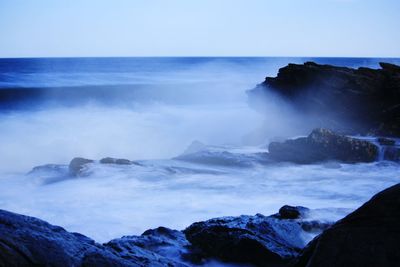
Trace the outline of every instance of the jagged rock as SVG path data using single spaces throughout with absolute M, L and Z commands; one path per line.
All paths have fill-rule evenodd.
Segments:
M 140 266 L 132 262 L 127 262 L 122 258 L 115 256 L 100 245 L 95 243 L 94 241 L 80 234 L 67 232 L 62 228 L 58 226 L 54 226 L 48 223 L 38 219 L 9 212 L 0 209 L 0 266 L 82 266 L 89 252 L 98 254 L 114 264 L 102 266 Z M 92 263 L 96 263 L 97 259 L 92 259 Z
M 121 238 L 114 239 L 103 245 L 116 251 L 125 258 L 130 258 L 134 259 L 144 253 L 153 253 L 152 257 L 157 256 L 157 261 L 163 264 L 173 263 L 173 266 L 187 266 L 183 261 L 194 261 L 194 252 L 190 251 L 190 244 L 181 231 L 173 230 L 163 227 L 158 227 L 158 228 L 145 231 L 141 236 L 125 236 Z M 136 247 L 140 247 L 142 250 L 138 251 Z
M 187 239 L 196 247 L 200 249 L 209 257 L 215 257 L 224 261 L 233 262 L 251 263 L 260 266 L 280 266 L 287 263 L 296 257 L 305 245 L 305 240 L 301 237 L 305 230 L 302 227 L 304 221 L 298 220 L 283 220 L 277 215 L 267 217 L 260 214 L 253 216 L 225 217 L 212 219 L 207 221 L 194 223 L 184 230 Z M 327 227 L 324 224 L 321 229 Z
M 69 171 L 72 176 L 80 176 L 84 170 L 86 165 L 86 164 L 94 162 L 93 160 L 78 157 L 72 159 L 69 165 Z
M 250 263 L 262 266 L 269 266 L 273 264 L 281 265 L 296 257 L 309 239 L 328 227 L 329 223 L 323 223 L 301 219 L 282 219 L 281 215 L 277 214 L 267 217 L 260 214 L 253 216 L 223 217 L 193 224 L 183 232 L 162 227 L 145 231 L 141 236 L 126 236 L 112 240 L 102 245 L 85 236 L 78 233 L 71 233 L 58 226 L 52 225 L 39 219 L 0 210 L 0 266 L 101 266 L 105 267 L 118 266 L 174 266 L 181 267 L 206 264 L 215 257 L 227 261 Z M 300 207 L 301 212 L 308 209 Z
M 127 159 L 120 159 L 108 157 L 101 159 L 100 162 L 102 164 L 110 164 L 125 165 L 129 165 L 134 164 L 133 162 Z
M 268 148 L 270 157 L 279 161 L 285 161 L 304 164 L 333 160 L 349 163 L 362 162 L 371 162 L 377 159 L 378 155 L 378 150 L 377 146 L 367 141 L 353 138 L 337 134 L 329 130 L 323 129 L 315 129 L 309 136 L 285 141 L 284 143 L 274 142 L 270 143 Z
M 89 238 L 78 233 L 71 233 L 58 226 L 55 226 L 39 219 L 0 210 L 0 266 L 58 266 L 62 267 L 67 266 L 102 266 L 106 267 L 123 266 L 160 266 L 186 266 L 184 264 L 169 258 L 168 252 L 172 247 L 177 252 L 184 252 L 185 247 L 188 243 L 181 232 L 177 231 L 159 229 L 147 231 L 140 237 L 125 237 L 113 240 L 106 244 L 101 245 Z
M 293 206 L 285 205 L 279 209 L 279 212 L 280 218 L 285 219 L 297 219 L 303 217 L 309 210 L 310 209 L 300 206 Z
M 312 241 L 303 252 L 295 266 L 300 267 L 304 266 L 311 267 L 317 266 L 332 267 L 344 267 L 351 266 L 355 267 L 376 266 L 394 267 L 400 265 L 400 245 L 399 247 L 400 233 L 399 229 L 400 221 L 400 183 L 379 193 L 355 211 L 333 225 Z
M 400 136 L 400 67 L 392 64 L 380 63 L 381 69 L 360 68 L 356 69 L 317 64 L 313 62 L 307 62 L 303 64 L 290 64 L 280 69 L 276 77 L 267 77 L 265 81 L 249 92 L 250 101 L 257 107 L 263 107 L 262 102 L 269 101 L 264 97 L 270 97 L 269 92 L 277 93 L 293 104 L 297 110 L 307 115 L 319 118 L 318 127 L 336 127 L 335 130 L 342 130 L 352 134 L 362 133 L 389 136 Z

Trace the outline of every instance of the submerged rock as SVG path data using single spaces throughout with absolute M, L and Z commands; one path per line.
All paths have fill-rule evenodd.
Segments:
M 271 216 L 266 217 L 260 214 L 253 216 L 225 217 L 212 219 L 207 221 L 194 223 L 183 231 L 187 238 L 194 246 L 199 248 L 209 257 L 215 257 L 224 261 L 233 262 L 251 263 L 260 266 L 280 266 L 286 264 L 291 260 L 298 256 L 301 250 L 305 245 L 304 235 L 307 228 L 303 228 L 303 221 L 299 220 L 282 220 L 279 215 Z M 320 232 L 328 226 L 324 224 L 321 224 Z M 316 228 L 319 223 L 315 223 Z
M 260 108 L 269 100 L 270 92 L 276 93 L 293 104 L 296 109 L 306 115 L 319 118 L 319 127 L 335 127 L 335 130 L 343 130 L 355 135 L 359 133 L 388 136 L 400 136 L 400 67 L 392 64 L 380 63 L 381 69 L 360 68 L 356 69 L 326 65 L 321 65 L 310 61 L 303 64 L 290 64 L 280 69 L 276 77 L 267 77 L 265 81 L 249 92 L 250 102 L 262 112 L 268 112 Z
M 377 146 L 367 141 L 349 137 L 337 134 L 329 130 L 323 129 L 315 129 L 309 136 L 285 141 L 284 143 L 274 142 L 270 143 L 268 148 L 270 157 L 279 161 L 285 161 L 303 164 L 307 164 L 326 161 L 335 160 L 347 163 L 366 162 L 372 162 L 376 160 L 378 156 L 378 150 Z
M 336 223 L 311 242 L 303 252 L 297 263 L 296 267 L 300 267 L 304 266 L 311 267 L 317 266 L 332 267 L 343 267 L 352 266 L 356 267 L 375 266 L 395 267 L 400 265 L 400 245 L 399 247 L 400 233 L 399 229 L 400 221 L 400 183 L 379 193 L 355 211 Z
M 128 165 L 135 164 L 135 163 L 127 159 L 120 159 L 108 157 L 101 159 L 100 162 L 102 164 L 111 164 L 124 165 Z
M 72 176 L 78 176 L 82 175 L 83 171 L 85 170 L 86 164 L 94 162 L 93 160 L 77 157 L 72 159 L 69 165 L 69 171 Z

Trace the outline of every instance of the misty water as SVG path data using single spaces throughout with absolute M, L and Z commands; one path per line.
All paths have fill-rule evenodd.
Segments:
M 194 222 L 220 216 L 230 216 L 261 213 L 267 215 L 274 213 L 285 204 L 306 206 L 312 209 L 311 216 L 321 220 L 334 221 L 349 213 L 379 191 L 398 182 L 400 176 L 398 163 L 380 161 L 366 164 L 338 164 L 297 165 L 284 163 L 265 164 L 259 154 L 265 152 L 270 141 L 308 134 L 318 124 L 293 111 L 288 103 L 273 96 L 265 103 L 266 111 L 263 115 L 250 107 L 245 92 L 264 80 L 265 76 L 275 76 L 278 69 L 289 63 L 301 63 L 308 60 L 352 67 L 364 66 L 377 68 L 380 59 L 319 58 L 315 59 L 288 58 L 82 58 L 78 59 L 0 59 L 0 90 L 10 91 L 33 92 L 33 98 L 2 101 L 0 119 L 0 208 L 37 217 L 75 232 L 79 232 L 102 242 L 124 235 L 141 234 L 144 230 L 162 225 L 176 229 L 183 229 Z M 82 177 L 71 177 L 68 173 L 68 162 L 77 156 L 97 160 L 106 157 L 126 158 L 138 162 L 133 165 L 106 165 L 96 162 L 89 164 Z M 196 162 L 183 161 L 181 154 L 196 153 Z M 34 167 L 46 164 L 57 164 L 31 171 Z M 384 61 L 399 63 L 389 59 Z

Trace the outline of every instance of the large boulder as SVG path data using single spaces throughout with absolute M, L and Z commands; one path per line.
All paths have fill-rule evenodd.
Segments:
M 290 64 L 280 69 L 276 77 L 267 77 L 265 81 L 249 92 L 250 99 L 255 107 L 262 107 L 264 102 L 269 100 L 264 97 L 271 97 L 270 92 L 276 93 L 293 104 L 296 109 L 305 114 L 318 118 L 318 127 L 336 127 L 335 130 L 342 130 L 353 134 L 360 133 L 371 133 L 377 135 L 383 135 L 400 136 L 400 67 L 392 64 L 380 63 L 381 69 L 360 68 L 356 69 L 351 68 L 317 64 L 313 62 L 307 62 L 303 64 Z
M 78 233 L 71 233 L 58 226 L 55 226 L 39 219 L 0 210 L 0 266 L 19 266 L 52 266 L 59 267 L 70 266 L 100 266 L 104 267 L 125 266 L 138 266 L 142 267 L 147 266 L 185 266 L 185 265 L 167 257 L 167 253 L 162 253 L 163 248 L 167 249 L 166 240 L 175 240 L 171 237 L 162 236 L 159 232 L 154 232 L 152 239 L 148 238 L 149 233 L 143 235 L 143 237 L 130 237 L 113 240 L 106 244 L 102 245 L 87 237 Z M 182 233 L 180 235 L 170 230 L 183 240 L 174 241 L 176 246 L 185 241 Z M 128 243 L 129 247 L 124 245 Z
M 313 130 L 309 136 L 288 140 L 282 143 L 278 142 L 273 142 L 269 144 L 269 154 L 272 159 L 280 161 L 285 161 L 303 164 L 308 164 L 318 162 L 333 160 L 349 163 L 364 162 L 371 162 L 377 160 L 379 151 L 378 152 L 378 147 L 370 142 L 334 133 L 335 132 L 322 128 Z
M 170 229 L 163 227 L 158 227 L 158 228 L 145 231 L 141 236 L 125 236 L 121 238 L 113 239 L 103 245 L 115 251 L 126 259 L 130 259 L 134 260 L 142 258 L 145 255 L 151 253 L 151 257 L 147 256 L 146 258 L 153 258 L 153 265 L 156 258 L 158 263 L 167 265 L 172 263 L 172 266 L 186 266 L 192 262 L 200 263 L 201 257 L 197 257 L 196 252 L 191 250 L 191 246 L 184 234 L 180 231 Z M 139 251 L 138 248 L 142 248 Z
M 191 242 L 193 246 L 199 248 L 207 257 L 215 257 L 224 261 L 230 262 L 249 263 L 259 266 L 284 266 L 291 260 L 298 256 L 301 250 L 308 241 L 304 240 L 305 232 L 309 231 L 318 232 L 322 231 L 328 225 L 312 221 L 308 221 L 288 219 L 282 218 L 279 214 L 267 217 L 260 214 L 254 216 L 223 217 L 195 223 L 184 230 L 187 239 Z
M 97 258 L 91 258 L 94 253 L 111 264 L 105 265 L 100 263 L 99 266 L 141 266 L 134 262 L 130 262 L 113 254 L 89 238 L 77 233 L 71 233 L 58 226 L 55 226 L 38 219 L 9 212 L 0 209 L 0 266 L 84 266 L 85 262 L 89 261 L 93 263 L 97 262 Z
M 307 247 L 297 262 L 296 267 L 303 267 L 301 266 L 314 267 L 320 266 L 329 267 L 345 267 L 349 266 L 358 267 L 362 267 L 366 266 L 377 267 L 383 266 L 388 267 L 400 266 L 400 248 L 399 244 L 400 236 L 400 183 L 379 193 L 355 211 L 333 225 L 312 241 Z

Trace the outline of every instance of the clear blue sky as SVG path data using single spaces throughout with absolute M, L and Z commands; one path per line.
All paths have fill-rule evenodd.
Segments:
M 355 56 L 400 57 L 400 0 L 108 0 L 0 0 L 0 57 L 71 56 Z

